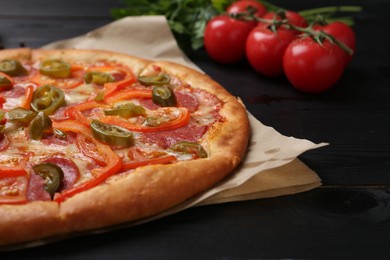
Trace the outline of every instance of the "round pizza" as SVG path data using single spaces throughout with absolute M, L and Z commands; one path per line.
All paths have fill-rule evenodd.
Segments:
M 249 125 L 246 111 L 241 102 L 208 76 L 189 68 L 170 62 L 156 62 L 118 53 L 96 50 L 46 50 L 21 48 L 0 51 L 0 244 L 5 245 L 100 228 L 142 219 L 158 214 L 210 188 L 230 173 L 242 161 L 249 137 Z

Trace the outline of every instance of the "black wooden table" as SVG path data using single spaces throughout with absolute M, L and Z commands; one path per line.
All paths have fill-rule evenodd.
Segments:
M 210 60 L 203 50 L 187 54 L 191 59 L 207 73 L 235 95 L 242 97 L 249 111 L 262 122 L 273 127 L 284 135 L 307 139 L 317 142 L 329 142 L 330 146 L 305 153 L 299 158 L 317 172 L 323 181 L 323 187 L 297 195 L 192 208 L 183 212 L 140 226 L 118 230 L 103 234 L 75 237 L 44 246 L 13 252 L 1 252 L 1 260 L 13 257 L 35 257 L 65 259 L 128 258 L 197 259 L 308 258 L 353 258 L 369 259 L 390 256 L 390 109 L 390 60 L 390 38 L 388 33 L 390 24 L 386 14 L 390 8 L 390 2 L 386 0 L 321 1 L 299 0 L 295 1 L 277 0 L 273 3 L 295 10 L 299 10 L 323 6 L 352 4 L 364 6 L 364 11 L 356 15 L 357 52 L 353 60 L 336 86 L 328 92 L 317 95 L 309 95 L 294 91 L 285 78 L 275 79 L 265 78 L 254 72 L 245 62 L 231 66 L 219 65 Z M 120 1 L 69 0 L 65 1 L 33 0 L 2 1 L 0 12 L 0 44 L 5 48 L 24 46 L 36 48 L 53 41 L 78 36 L 112 21 L 109 9 L 123 6 Z

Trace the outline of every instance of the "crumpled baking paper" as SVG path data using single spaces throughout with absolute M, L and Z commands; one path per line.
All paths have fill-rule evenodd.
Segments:
M 296 193 L 312 189 L 321 185 L 321 180 L 317 175 L 296 157 L 306 151 L 324 146 L 325 143 L 315 144 L 310 141 L 283 136 L 274 129 L 264 125 L 248 113 L 252 133 L 245 159 L 237 169 L 220 183 L 203 193 L 151 219 L 153 219 L 182 210 L 191 206 L 242 200 L 264 198 Z M 101 49 L 125 53 L 147 59 L 154 60 L 168 60 L 200 70 L 196 65 L 191 62 L 179 48 L 171 32 L 164 16 L 140 16 L 138 17 L 126 17 L 80 36 L 70 39 L 63 40 L 43 46 L 43 48 L 50 49 L 74 48 L 79 49 Z

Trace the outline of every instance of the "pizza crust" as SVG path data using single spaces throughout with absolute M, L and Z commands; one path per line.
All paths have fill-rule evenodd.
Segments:
M 130 67 L 135 75 L 147 74 L 157 66 L 167 73 L 176 77 L 189 84 L 194 88 L 200 88 L 213 94 L 223 102 L 223 106 L 219 112 L 225 120 L 216 123 L 210 128 L 201 141 L 207 144 L 209 154 L 208 158 L 179 162 L 167 165 L 154 165 L 141 167 L 119 178 L 73 196 L 60 204 L 53 202 L 34 202 L 23 205 L 0 205 L 0 244 L 7 244 L 74 232 L 94 229 L 149 217 L 161 212 L 174 206 L 213 186 L 231 172 L 240 162 L 244 155 L 249 136 L 249 123 L 245 109 L 241 103 L 216 82 L 206 75 L 186 67 L 170 62 L 154 62 L 126 55 L 106 51 L 84 50 L 34 50 L 20 49 L 20 55 L 17 50 L 0 51 L 0 59 L 7 57 L 31 57 L 33 61 L 57 57 L 72 62 L 80 61 L 84 62 L 109 61 L 122 63 Z

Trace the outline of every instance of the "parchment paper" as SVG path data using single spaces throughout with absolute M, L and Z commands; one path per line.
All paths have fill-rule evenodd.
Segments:
M 325 143 L 315 144 L 310 141 L 283 136 L 274 129 L 264 125 L 248 113 L 250 121 L 252 133 L 247 153 L 244 162 L 230 176 L 214 187 L 200 195 L 152 219 L 157 218 L 186 208 L 190 206 L 269 197 L 291 194 L 308 190 L 320 186 L 321 181 L 317 174 L 300 161 L 297 156 L 306 151 L 324 146 Z M 74 48 L 79 49 L 102 49 L 125 53 L 152 60 L 169 60 L 200 70 L 196 65 L 191 62 L 179 48 L 169 28 L 165 16 L 140 16 L 138 17 L 127 17 L 116 21 L 81 36 L 52 43 L 42 47 L 49 49 Z

